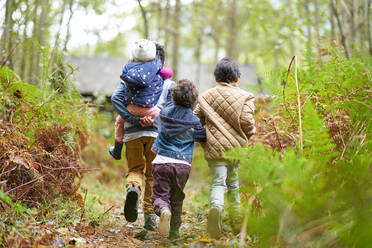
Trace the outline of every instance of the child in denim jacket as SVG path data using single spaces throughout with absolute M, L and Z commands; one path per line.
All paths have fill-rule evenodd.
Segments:
M 181 223 L 181 218 L 183 201 L 185 197 L 183 190 L 190 174 L 193 152 L 194 142 L 206 142 L 206 136 L 205 130 L 201 125 L 199 120 L 193 113 L 192 109 L 195 105 L 198 94 L 196 89 L 192 82 L 186 79 L 182 79 L 178 83 L 172 90 L 172 95 L 173 103 L 168 103 L 165 108 L 161 111 L 158 118 L 159 124 L 159 134 L 151 150 L 157 154 L 153 162 L 153 178 L 154 180 L 152 200 L 155 213 L 160 217 L 158 228 L 159 233 L 166 237 L 169 233 L 169 238 L 175 238 L 179 237 L 179 230 Z

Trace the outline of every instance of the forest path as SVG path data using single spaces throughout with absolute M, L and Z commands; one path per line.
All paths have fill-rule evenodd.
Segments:
M 226 233 L 226 236 L 217 241 L 208 238 L 206 230 L 208 207 L 207 193 L 209 188 L 205 169 L 201 171 L 197 168 L 193 168 L 188 182 L 185 189 L 186 197 L 183 210 L 183 222 L 180 230 L 181 238 L 176 240 L 170 240 L 159 235 L 157 231 L 149 231 L 143 228 L 144 224 L 144 217 L 140 203 L 138 220 L 133 223 L 127 222 L 123 214 L 124 196 L 121 186 L 114 187 L 105 184 L 104 187 L 108 187 L 112 196 L 109 200 L 105 198 L 105 192 L 96 194 L 97 201 L 105 205 L 108 210 L 106 214 L 115 220 L 108 225 L 95 225 L 99 223 L 90 223 L 83 227 L 75 226 L 78 236 L 76 239 L 78 247 L 175 247 L 225 247 L 229 239 L 229 229 Z M 89 189 L 91 182 L 98 179 L 100 173 L 91 173 L 83 183 L 82 186 L 88 189 L 88 192 L 94 192 L 94 189 Z M 119 184 L 122 185 L 124 180 Z

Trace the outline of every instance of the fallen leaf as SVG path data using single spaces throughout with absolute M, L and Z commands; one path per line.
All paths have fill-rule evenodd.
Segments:
M 210 239 L 203 237 L 202 238 L 201 237 L 199 241 L 201 242 L 208 243 L 214 242 L 217 240 L 215 239 Z

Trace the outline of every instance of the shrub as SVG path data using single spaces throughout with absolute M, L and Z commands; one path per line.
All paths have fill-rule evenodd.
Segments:
M 372 145 L 371 139 L 372 77 L 372 59 L 353 58 L 348 61 L 331 48 L 326 48 L 334 54 L 327 62 L 313 62 L 304 66 L 298 73 L 301 109 L 302 109 L 303 153 L 299 147 L 299 125 L 296 86 L 292 72 L 287 82 L 285 72 L 275 74 L 276 86 L 265 84 L 274 89 L 272 105 L 258 106 L 260 112 L 256 115 L 258 135 L 255 140 L 257 144 L 249 148 L 234 149 L 225 153 L 226 158 L 241 161 L 240 172 L 245 209 L 243 214 L 247 215 L 248 234 L 257 236 L 260 247 L 300 246 L 305 247 L 367 247 L 371 241 L 371 225 L 372 210 L 368 207 L 372 200 L 372 170 L 370 160 Z M 285 90 L 280 90 L 280 82 L 284 82 Z

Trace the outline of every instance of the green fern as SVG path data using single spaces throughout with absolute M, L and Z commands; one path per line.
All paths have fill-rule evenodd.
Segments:
M 338 152 L 334 151 L 335 145 L 332 141 L 329 135 L 328 130 L 324 126 L 324 121 L 320 118 L 313 105 L 309 100 L 305 105 L 303 112 L 302 118 L 303 124 L 303 139 L 304 155 L 310 158 L 320 162 L 322 164 L 326 164 L 329 162 L 339 154 Z

